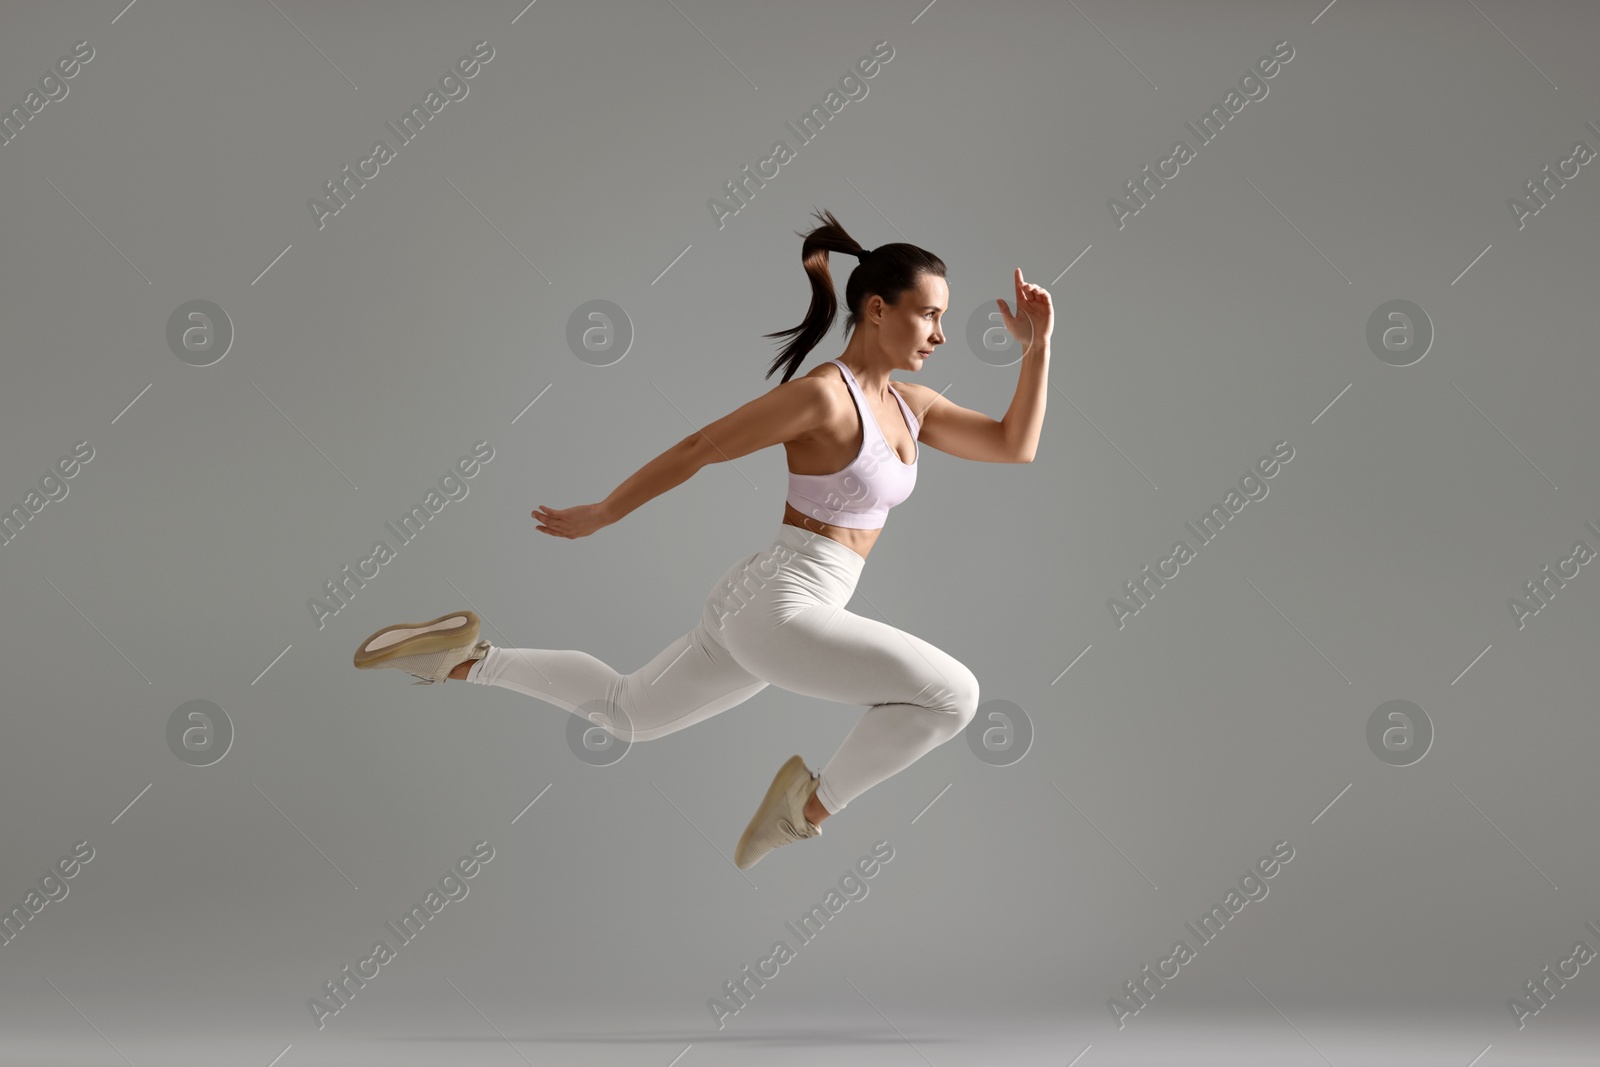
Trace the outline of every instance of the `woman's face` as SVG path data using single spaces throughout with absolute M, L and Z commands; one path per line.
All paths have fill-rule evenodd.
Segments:
M 890 366 L 895 369 L 918 370 L 937 345 L 946 341 L 941 326 L 942 316 L 948 307 L 948 287 L 944 278 L 928 273 L 920 273 L 914 286 L 904 291 L 896 304 L 882 304 L 878 335 L 879 343 L 889 358 Z

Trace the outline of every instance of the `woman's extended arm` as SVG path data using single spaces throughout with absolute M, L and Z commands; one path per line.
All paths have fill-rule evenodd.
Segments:
M 653 459 L 624 481 L 598 505 L 607 524 L 614 523 L 648 501 L 685 482 L 704 465 L 703 452 L 693 446 L 696 439 L 692 436 L 681 440 Z
M 681 440 L 653 459 L 627 479 L 600 503 L 581 505 L 565 509 L 552 509 L 542 505 L 530 514 L 540 523 L 536 528 L 551 535 L 570 539 L 585 536 L 617 521 L 644 503 L 689 479 L 702 466 L 692 437 Z
M 624 481 L 600 503 L 557 510 L 542 506 L 531 513 L 541 524 L 538 529 L 554 536 L 573 538 L 585 536 L 606 525 L 613 524 L 649 500 L 685 482 L 707 464 L 735 459 L 810 431 L 826 417 L 828 406 L 826 386 L 817 378 L 801 378 L 783 384 L 671 446 Z

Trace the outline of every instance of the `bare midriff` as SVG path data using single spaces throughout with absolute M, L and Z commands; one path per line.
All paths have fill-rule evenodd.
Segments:
M 831 439 L 821 440 L 808 437 L 785 442 L 789 471 L 803 475 L 824 475 L 838 472 L 851 463 L 861 450 L 864 430 L 849 395 L 845 391 L 845 405 L 837 425 L 828 427 Z M 859 529 L 834 525 L 806 515 L 785 501 L 782 523 L 820 534 L 844 545 L 865 559 L 883 529 Z M 896 401 L 890 396 L 887 409 L 881 410 L 869 399 L 868 404 L 888 442 L 902 462 L 908 464 L 918 458 L 918 449 Z M 806 376 L 825 373 L 838 383 L 841 392 L 847 389 L 836 368 L 825 364 Z
M 836 526 L 805 516 L 785 501 L 783 522 L 827 537 L 845 545 L 865 560 L 882 529 L 866 530 Z

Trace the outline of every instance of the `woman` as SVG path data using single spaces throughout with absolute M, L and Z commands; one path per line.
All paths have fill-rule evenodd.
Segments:
M 766 374 L 785 367 L 781 385 L 679 442 L 635 473 L 599 504 L 532 511 L 538 530 L 556 537 L 585 537 L 684 481 L 706 464 L 734 459 L 782 442 L 791 474 L 782 522 L 769 546 L 734 563 L 710 591 L 698 624 L 628 676 L 581 650 L 499 649 L 479 639 L 479 618 L 470 610 L 384 628 L 363 642 L 353 659 L 357 668 L 395 667 L 431 684 L 448 678 L 514 689 L 586 718 L 624 741 L 649 740 L 683 729 L 743 702 L 771 683 L 803 695 L 867 707 L 861 718 L 819 774 L 796 754 L 781 767 L 735 849 L 735 864 L 745 870 L 777 846 L 819 835 L 822 820 L 961 731 L 975 713 L 980 688 L 971 670 L 927 641 L 845 609 L 888 511 L 913 491 L 921 442 L 961 458 L 989 462 L 1031 462 L 1042 427 L 1053 311 L 1048 293 L 1015 273 L 1017 316 L 996 300 L 1006 329 L 1025 346 L 1016 395 L 1002 421 L 958 406 L 926 386 L 888 380 L 891 370 L 917 371 L 945 338 L 939 321 L 949 302 L 943 261 L 917 246 L 895 242 L 867 252 L 825 211 L 820 226 L 803 235 L 802 258 L 812 289 L 811 306 L 799 327 L 766 336 L 793 336 Z M 849 337 L 845 353 L 791 382 L 791 375 L 832 325 L 837 308 L 828 253 L 846 252 L 860 259 L 846 285 Z

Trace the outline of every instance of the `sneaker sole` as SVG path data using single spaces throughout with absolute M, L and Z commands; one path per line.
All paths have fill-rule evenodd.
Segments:
M 362 642 L 353 658 L 354 666 L 359 669 L 370 669 L 398 657 L 441 652 L 478 640 L 480 619 L 471 609 L 451 612 L 426 622 L 411 622 L 392 625 L 379 630 Z
M 802 757 L 798 754 L 793 756 L 780 767 L 754 816 L 747 826 L 735 849 L 736 865 L 739 856 L 745 855 L 751 839 L 760 825 L 764 823 L 775 808 L 780 808 L 788 791 L 796 782 L 810 780 L 810 774 Z M 739 869 L 748 869 L 746 864 Z

